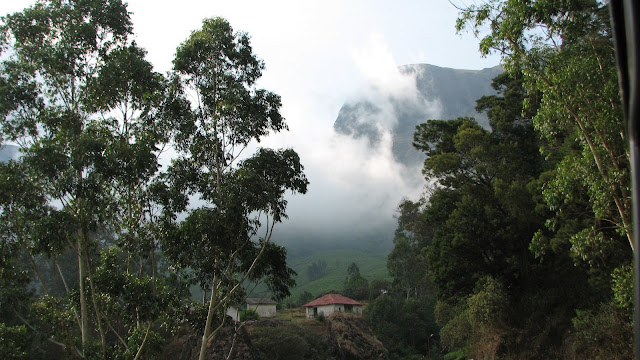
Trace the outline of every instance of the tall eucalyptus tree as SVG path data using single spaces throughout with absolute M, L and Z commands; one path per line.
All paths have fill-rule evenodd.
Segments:
M 255 280 L 264 278 L 277 299 L 289 294 L 293 271 L 286 266 L 286 250 L 270 241 L 275 224 L 286 218 L 285 192 L 306 193 L 308 182 L 297 154 L 292 149 L 276 150 L 259 148 L 253 155 L 243 158 L 243 153 L 252 142 L 258 142 L 269 133 L 287 130 L 286 122 L 280 113 L 281 101 L 279 95 L 256 87 L 256 81 L 261 77 L 264 63 L 253 53 L 248 35 L 234 32 L 229 23 L 221 18 L 205 19 L 202 28 L 194 32 L 178 48 L 173 62 L 175 74 L 173 91 L 176 97 L 175 104 L 182 104 L 181 116 L 175 117 L 173 141 L 177 154 L 168 171 L 168 181 L 173 187 L 188 195 L 200 197 L 204 205 L 190 211 L 186 219 L 176 227 L 173 237 L 169 237 L 162 247 L 179 268 L 189 269 L 205 291 L 210 292 L 207 320 L 204 330 L 200 359 L 204 358 L 207 347 L 224 323 L 226 309 L 241 292 L 243 283 L 248 279 Z
M 120 336 L 114 323 L 120 319 L 104 286 L 114 279 L 105 280 L 105 272 L 95 267 L 97 250 L 105 245 L 96 235 L 101 232 L 113 234 L 128 255 L 143 256 L 140 247 L 152 252 L 153 245 L 134 244 L 136 235 L 149 217 L 141 207 L 149 195 L 146 189 L 158 170 L 159 147 L 165 140 L 166 131 L 159 120 L 164 97 L 165 81 L 144 58 L 145 52 L 131 41 L 133 30 L 126 4 L 118 0 L 88 0 L 66 1 L 42 0 L 20 12 L 4 16 L 0 25 L 0 47 L 3 55 L 0 70 L 0 111 L 3 140 L 19 144 L 23 155 L 17 163 L 21 170 L 12 172 L 21 178 L 32 197 L 27 199 L 17 197 L 18 187 L 3 198 L 3 215 L 22 220 L 28 226 L 10 228 L 2 242 L 22 244 L 29 257 L 41 254 L 54 258 L 70 248 L 77 256 L 78 282 L 68 286 L 69 295 L 78 290 L 78 306 L 71 296 L 63 300 L 45 296 L 43 310 L 52 311 L 55 325 L 48 328 L 48 338 L 75 355 L 86 358 L 93 350 L 93 335 L 98 333 L 100 352 L 105 359 L 109 350 L 107 333 L 114 332 L 126 352 L 139 357 L 150 330 L 149 320 L 128 328 L 128 338 Z M 139 310 L 143 306 L 125 306 L 139 320 L 146 317 Z M 120 291 L 129 291 L 137 280 L 130 278 Z M 137 342 L 131 338 L 141 328 L 143 334 Z M 32 271 L 38 274 L 37 265 L 32 261 Z M 78 324 L 78 331 L 71 330 L 74 322 Z M 79 333 L 79 347 L 74 333 Z M 135 272 L 130 265 L 125 271 Z M 42 281 L 42 287 L 47 294 L 46 285 Z M 104 265 L 109 256 L 100 261 Z M 1 181 L 19 181 L 15 178 Z

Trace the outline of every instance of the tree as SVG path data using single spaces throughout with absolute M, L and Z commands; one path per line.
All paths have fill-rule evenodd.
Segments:
M 264 135 L 288 129 L 279 111 L 281 104 L 279 95 L 255 87 L 265 65 L 253 54 L 248 35 L 234 32 L 229 23 L 221 18 L 205 19 L 201 29 L 193 32 L 177 49 L 174 61 L 173 96 L 174 111 L 181 115 L 174 117 L 175 132 L 172 137 L 177 156 L 170 165 L 166 179 L 167 187 L 187 195 L 198 195 L 205 205 L 190 211 L 185 220 L 175 225 L 171 236 L 164 241 L 163 248 L 178 268 L 190 270 L 193 277 L 210 295 L 207 319 L 203 332 L 200 360 L 204 358 L 207 346 L 224 324 L 223 312 L 240 293 L 243 281 L 264 279 L 277 300 L 289 294 L 293 271 L 286 266 L 286 249 L 271 242 L 274 225 L 286 218 L 285 190 L 305 194 L 308 182 L 297 154 L 291 149 L 282 150 L 258 149 L 254 155 L 241 160 L 241 155 L 252 141 L 259 141 Z
M 538 230 L 531 244 L 531 251 L 544 263 L 549 257 L 556 261 L 570 251 L 577 267 L 586 266 L 579 278 L 588 275 L 593 301 L 582 304 L 574 323 L 574 331 L 581 334 L 590 333 L 582 341 L 600 336 L 584 330 L 585 324 L 610 321 L 610 327 L 628 333 L 630 322 L 620 321 L 619 311 L 630 316 L 622 302 L 617 302 L 618 311 L 610 311 L 609 305 L 630 295 L 617 284 L 632 277 L 630 263 L 634 245 L 632 241 L 629 165 L 627 130 L 620 103 L 614 47 L 607 3 L 595 0 L 558 2 L 542 0 L 533 2 L 519 1 L 492 1 L 462 9 L 457 25 L 459 31 L 469 27 L 480 39 L 480 53 L 501 53 L 505 69 L 511 74 L 523 72 L 523 86 L 530 94 L 538 93 L 540 107 L 533 117 L 535 129 L 541 136 L 541 150 L 551 166 L 539 179 L 541 198 L 554 215 L 549 216 L 545 227 Z M 628 349 L 609 347 L 607 357 L 621 357 Z
M 424 223 L 418 228 L 429 229 L 430 238 L 420 240 L 424 245 L 429 277 L 438 296 L 435 311 L 442 346 L 449 351 L 461 351 L 471 357 L 502 356 L 506 358 L 557 357 L 562 353 L 561 337 L 550 336 L 568 332 L 577 308 L 594 306 L 605 296 L 607 289 L 601 286 L 603 278 L 595 272 L 575 265 L 565 242 L 553 241 L 543 256 L 536 252 L 535 234 L 545 227 L 545 220 L 554 215 L 544 205 L 542 187 L 556 163 L 557 157 L 543 158 L 538 151 L 540 143 L 535 135 L 532 119 L 537 107 L 538 92 L 529 92 L 523 85 L 521 76 L 507 73 L 496 78 L 493 84 L 499 94 L 479 99 L 477 109 L 488 112 L 492 131 L 483 130 L 468 117 L 446 121 L 431 121 L 418 127 L 414 143 L 428 155 L 423 172 L 435 184 L 415 218 Z M 579 223 L 582 219 L 573 214 L 565 216 L 565 224 Z M 529 101 L 530 107 L 523 110 L 522 103 Z M 531 347 L 531 343 L 546 344 L 537 348 Z M 529 340 L 526 344 L 519 339 L 520 335 Z
M 359 268 L 356 263 L 351 263 L 347 270 L 347 276 L 343 290 L 344 295 L 348 297 L 352 297 L 359 300 L 366 299 L 369 294 L 369 287 L 368 280 L 360 274 Z
M 312 281 L 316 280 L 324 276 L 326 272 L 326 267 L 327 265 L 325 260 L 321 259 L 320 261 L 314 262 L 310 265 L 307 268 L 307 274 L 308 278 Z
M 298 301 L 299 305 L 303 305 L 314 300 L 314 296 L 309 292 L 307 291 L 303 291 L 299 296 Z
M 607 3 L 595 0 L 581 1 L 568 1 L 561 4 L 547 0 L 535 2 L 515 1 L 492 1 L 462 9 L 457 25 L 459 32 L 469 26 L 475 34 L 481 35 L 480 50 L 483 54 L 495 52 L 501 53 L 506 70 L 512 74 L 521 71 L 524 75 L 524 86 L 530 93 L 540 93 L 540 108 L 533 119 L 536 128 L 547 142 L 542 149 L 550 156 L 565 141 L 573 141 L 576 151 L 563 153 L 561 161 L 557 163 L 554 175 L 548 182 L 544 195 L 547 205 L 561 217 L 565 206 L 575 201 L 575 194 L 585 192 L 593 214 L 592 221 L 576 229 L 571 236 L 572 250 L 579 256 L 587 259 L 600 250 L 592 249 L 599 244 L 610 247 L 621 246 L 621 240 L 626 238 L 632 250 L 630 215 L 629 155 L 626 149 L 626 128 L 622 117 L 617 78 L 617 71 Z M 485 26 L 489 27 L 488 32 L 483 31 Z
M 2 127 L 3 140 L 19 144 L 22 152 L 21 159 L 2 168 L 16 176 L 3 179 L 5 215 L 10 219 L 2 242 L 20 246 L 44 294 L 34 305 L 38 328 L 29 322 L 30 316 L 21 316 L 28 328 L 42 332 L 49 341 L 80 357 L 90 357 L 94 349 L 93 334 L 98 333 L 101 358 L 107 358 L 109 351 L 122 351 L 132 357 L 139 357 L 154 335 L 150 325 L 168 308 L 159 301 L 169 291 L 158 283 L 155 259 L 158 243 L 152 211 L 152 181 L 159 169 L 158 157 L 165 142 L 164 114 L 166 82 L 144 58 L 145 52 L 131 41 L 132 25 L 125 4 L 117 0 L 81 0 L 72 2 L 42 1 L 22 11 L 2 18 L 0 44 L 3 54 L 0 80 Z M 49 264 L 60 276 L 66 292 L 64 297 L 57 297 L 49 291 L 46 278 L 41 272 L 43 265 Z M 77 282 L 69 282 L 57 259 L 71 252 L 76 255 Z M 109 344 L 110 333 L 118 339 L 115 345 Z M 113 246 L 110 251 L 98 252 L 108 246 Z M 21 186 L 13 189 L 11 182 Z M 79 332 L 79 346 L 75 339 Z M 29 225 L 16 227 L 20 223 Z
M 169 80 L 154 71 L 143 50 L 131 41 L 132 27 L 126 5 L 117 0 L 84 0 L 65 2 L 44 0 L 23 11 L 3 17 L 0 26 L 0 106 L 2 141 L 20 145 L 22 157 L 0 166 L 0 249 L 3 285 L 2 304 L 14 304 L 13 312 L 0 311 L 7 336 L 22 337 L 25 328 L 77 357 L 148 357 L 162 339 L 154 329 L 187 297 L 185 284 L 168 276 L 169 269 L 162 266 L 165 255 L 191 280 L 205 285 L 212 295 L 203 350 L 209 338 L 213 314 L 241 295 L 241 284 L 246 280 L 264 280 L 276 298 L 287 296 L 294 272 L 287 267 L 285 249 L 270 242 L 273 226 L 286 218 L 285 190 L 305 193 L 308 182 L 294 150 L 258 149 L 253 156 L 241 158 L 242 150 L 266 134 L 286 130 L 278 95 L 254 87 L 264 66 L 252 53 L 247 35 L 233 33 L 227 21 L 212 18 L 177 49 L 174 73 Z M 161 172 L 159 157 L 169 145 L 178 154 L 165 172 Z M 190 210 L 183 222 L 177 220 L 189 207 L 190 196 L 199 195 L 206 205 Z M 69 282 L 69 255 L 75 256 L 75 282 Z M 36 280 L 34 295 L 25 290 L 30 279 Z M 21 351 L 18 342 L 7 351 Z M 193 105 L 187 98 L 192 95 L 198 97 Z M 54 292 L 51 283 L 59 275 Z
M 394 240 L 395 244 L 394 248 L 388 256 L 387 265 L 390 274 L 396 281 L 398 285 L 406 294 L 407 298 L 418 294 L 418 288 L 422 288 L 426 274 L 426 262 L 422 259 L 421 252 L 411 247 L 406 238 L 401 237 Z
M 395 232 L 394 243 L 394 248 L 388 256 L 387 262 L 387 266 L 389 273 L 394 279 L 394 285 L 398 286 L 405 292 L 407 299 L 413 295 L 418 297 L 427 286 L 426 278 L 427 276 L 427 268 L 425 258 L 422 253 L 422 249 L 429 243 L 432 237 L 431 231 L 426 222 L 421 220 L 422 209 L 424 205 L 424 201 L 413 202 L 405 198 L 399 205 L 398 226 Z
M 383 343 L 390 353 L 403 358 L 418 354 L 427 355 L 432 335 L 437 333 L 437 326 L 435 322 L 433 309 L 434 305 L 434 298 L 414 298 L 406 299 L 402 297 L 394 297 L 387 295 L 381 295 L 371 302 L 367 308 L 366 315 L 377 338 Z

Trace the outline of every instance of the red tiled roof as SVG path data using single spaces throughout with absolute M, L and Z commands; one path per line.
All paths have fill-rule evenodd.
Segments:
M 363 305 L 363 304 L 354 300 L 338 294 L 328 294 L 324 296 L 310 302 L 301 306 L 305 307 L 320 306 L 334 304 L 357 305 Z

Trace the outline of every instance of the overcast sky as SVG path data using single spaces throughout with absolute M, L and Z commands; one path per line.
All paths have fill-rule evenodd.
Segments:
M 458 11 L 446 0 L 399 0 L 387 1 L 365 0 L 282 1 L 250 0 L 185 0 L 177 1 L 129 0 L 137 44 L 148 50 L 148 58 L 159 72 L 168 72 L 177 46 L 189 36 L 190 32 L 200 28 L 203 18 L 221 16 L 229 20 L 234 30 L 247 32 L 251 36 L 254 52 L 266 62 L 266 70 L 258 85 L 281 95 L 283 104 L 282 112 L 289 124 L 290 132 L 264 140 L 263 144 L 275 147 L 293 147 L 300 155 L 311 183 L 308 195 L 292 197 L 289 210 L 290 223 L 317 227 L 316 231 L 358 223 L 364 228 L 375 222 L 390 220 L 396 206 L 403 196 L 416 198 L 423 186 L 414 179 L 420 176 L 420 169 L 404 169 L 391 158 L 389 146 L 370 150 L 365 144 L 333 133 L 332 126 L 343 103 L 359 96 L 374 84 L 391 92 L 411 92 L 404 81 L 398 82 L 397 65 L 424 63 L 460 69 L 480 69 L 495 66 L 500 62 L 497 57 L 482 58 L 479 54 L 477 40 L 469 33 L 457 35 L 454 28 Z M 0 3 L 0 13 L 16 12 L 34 2 L 23 0 L 5 0 Z

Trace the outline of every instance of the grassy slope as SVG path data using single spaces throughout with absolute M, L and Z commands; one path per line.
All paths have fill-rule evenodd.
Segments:
M 347 269 L 350 264 L 355 262 L 358 266 L 362 275 L 370 281 L 377 278 L 390 279 L 388 273 L 386 266 L 387 252 L 377 252 L 373 253 L 354 249 L 331 249 L 333 250 L 318 251 L 311 255 L 296 257 L 290 257 L 287 264 L 298 273 L 296 280 L 297 286 L 291 289 L 292 298 L 297 299 L 302 292 L 308 291 L 315 296 L 330 290 L 342 290 L 347 273 Z M 310 281 L 307 276 L 307 267 L 323 259 L 327 265 L 325 276 L 315 281 Z

